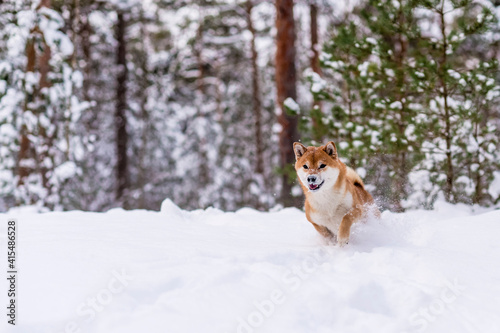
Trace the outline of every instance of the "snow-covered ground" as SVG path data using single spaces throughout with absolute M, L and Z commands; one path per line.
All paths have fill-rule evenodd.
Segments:
M 35 333 L 40 332 L 135 332 L 316 332 L 384 332 L 461 332 L 500 333 L 500 210 L 472 214 L 469 208 L 440 204 L 435 211 L 413 211 L 402 214 L 385 212 L 382 219 L 355 225 L 350 243 L 344 248 L 325 244 L 299 209 L 286 209 L 266 214 L 245 208 L 233 214 L 215 210 L 185 212 L 166 200 L 161 212 L 112 210 L 106 213 L 62 212 L 38 214 L 22 209 L 0 215 L 1 220 L 16 216 L 19 224 L 18 249 L 19 272 L 18 325 L 13 329 L 6 324 L 5 313 L 0 331 Z M 6 222 L 1 226 L 1 269 L 6 272 Z M 2 277 L 0 284 L 1 304 L 6 304 L 7 281 Z

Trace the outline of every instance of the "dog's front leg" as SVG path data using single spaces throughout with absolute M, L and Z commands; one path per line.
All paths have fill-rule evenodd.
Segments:
M 324 237 L 328 239 L 334 239 L 335 237 L 335 235 L 327 228 L 310 221 L 313 225 L 316 230 Z
M 347 244 L 348 244 L 350 233 L 350 229 L 354 221 L 354 217 L 351 213 L 347 213 L 343 218 L 339 227 L 338 238 L 338 243 L 341 247 Z

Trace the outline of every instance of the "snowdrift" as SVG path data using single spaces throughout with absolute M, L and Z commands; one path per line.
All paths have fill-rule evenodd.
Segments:
M 166 200 L 160 212 L 115 209 L 106 213 L 58 212 L 39 214 L 22 209 L 0 215 L 3 222 L 12 217 L 18 218 L 18 256 L 19 268 L 18 325 L 13 328 L 4 321 L 2 331 L 25 332 L 103 332 L 329 332 L 465 332 L 500 333 L 500 210 L 473 215 L 469 208 L 442 204 L 434 211 L 412 211 L 404 214 L 384 213 L 381 220 L 372 220 L 353 226 L 350 244 L 345 249 L 326 244 L 306 220 L 303 212 L 296 208 L 264 213 L 245 208 L 232 214 L 213 209 L 186 212 Z M 4 223 L 1 229 L 3 271 L 7 271 L 6 256 L 6 228 Z M 4 296 L 8 282 L 1 278 L 0 289 Z

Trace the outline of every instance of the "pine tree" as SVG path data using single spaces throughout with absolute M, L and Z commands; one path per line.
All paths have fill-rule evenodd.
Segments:
M 339 141 L 340 155 L 346 157 L 346 162 L 363 173 L 367 169 L 366 182 L 375 185 L 374 192 L 383 206 L 396 210 L 421 204 L 429 208 L 440 193 L 445 193 L 448 201 L 484 203 L 491 202 L 488 195 L 488 184 L 498 163 L 494 148 L 498 146 L 494 135 L 497 131 L 492 119 L 497 118 L 494 102 L 497 88 L 492 76 L 496 67 L 495 63 L 480 60 L 459 49 L 469 35 L 476 37 L 487 30 L 493 18 L 489 10 L 472 1 L 458 3 L 414 1 L 370 1 L 352 13 L 354 23 L 340 25 L 331 41 L 326 44 L 321 55 L 324 78 L 314 73 L 310 74 L 311 90 L 317 100 L 323 100 L 326 106 L 331 107 L 331 114 L 318 113 L 314 110 L 304 114 L 303 129 L 310 132 L 309 137 L 328 135 Z M 454 24 L 446 23 L 445 15 L 455 15 Z M 439 31 L 438 36 L 428 36 L 435 31 Z M 433 29 L 422 30 L 426 26 Z
M 80 115 L 86 105 L 81 103 L 73 95 L 73 88 L 81 85 L 81 75 L 71 67 L 70 59 L 73 52 L 73 46 L 67 35 L 60 30 L 64 25 L 63 19 L 51 6 L 50 1 L 45 0 L 40 2 L 36 8 L 25 7 L 21 8 L 11 7 L 10 20 L 6 25 L 6 37 L 10 38 L 6 58 L 10 66 L 9 70 L 6 74 L 6 94 L 1 97 L 0 104 L 6 106 L 2 127 L 5 134 L 8 122 L 12 124 L 12 130 L 3 140 L 10 140 L 10 154 L 5 154 L 2 163 L 4 174 L 9 176 L 15 187 L 1 186 L 5 196 L 14 198 L 17 204 L 35 204 L 52 208 L 61 208 L 66 185 L 71 177 L 80 172 L 77 164 L 81 158 L 81 142 L 75 132 Z M 17 130 L 17 135 L 12 135 Z
M 420 175 L 415 181 L 421 185 L 427 183 L 427 197 L 421 195 L 424 206 L 431 207 L 438 194 L 442 193 L 445 199 L 450 202 L 481 203 L 486 204 L 487 184 L 492 178 L 492 170 L 498 166 L 498 157 L 495 152 L 499 142 L 495 137 L 496 128 L 489 118 L 493 115 L 492 106 L 497 95 L 498 88 L 493 76 L 496 72 L 496 63 L 484 61 L 462 53 L 460 48 L 469 36 L 480 35 L 488 30 L 495 18 L 489 9 L 478 2 L 472 1 L 452 2 L 426 2 L 427 18 L 440 33 L 423 41 L 420 46 L 424 53 L 419 61 L 427 82 L 421 85 L 428 101 L 428 110 L 421 124 L 427 129 L 422 147 L 426 157 L 416 168 Z M 453 24 L 448 22 L 452 18 Z
M 374 75 L 377 69 L 377 65 L 369 61 L 375 47 L 373 39 L 366 38 L 354 23 L 339 27 L 335 36 L 325 44 L 320 58 L 324 78 L 320 77 L 317 73 L 310 73 L 311 90 L 316 100 L 324 101 L 324 112 L 319 114 L 312 110 L 310 118 L 307 113 L 303 115 L 301 126 L 303 132 L 309 132 L 311 137 L 316 136 L 311 132 L 319 132 L 318 136 L 327 136 L 338 143 L 339 155 L 350 167 L 369 169 L 367 157 L 381 151 L 382 142 L 380 138 L 380 128 L 383 120 L 375 114 L 369 106 L 373 101 L 375 80 Z M 359 169 L 359 173 L 363 173 L 363 169 Z
M 363 10 L 361 14 L 370 33 L 369 41 L 374 45 L 372 55 L 377 61 L 371 61 L 370 66 L 374 71 L 370 73 L 373 81 L 364 81 L 365 84 L 372 85 L 373 93 L 365 108 L 372 110 L 372 117 L 383 121 L 384 125 L 380 126 L 379 135 L 383 143 L 378 153 L 382 155 L 381 159 L 389 176 L 384 182 L 383 192 L 392 209 L 398 211 L 403 209 L 401 201 L 406 199 L 408 194 L 408 174 L 420 157 L 419 152 L 421 137 L 415 123 L 418 114 L 423 108 L 418 87 L 422 79 L 419 70 L 416 66 L 416 60 L 419 56 L 420 49 L 414 46 L 421 40 L 420 23 L 414 12 L 420 2 L 414 0 L 386 1 L 372 0 Z M 371 86 L 362 87 L 369 91 Z

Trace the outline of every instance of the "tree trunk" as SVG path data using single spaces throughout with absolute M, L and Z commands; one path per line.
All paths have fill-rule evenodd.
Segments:
M 311 49 L 311 57 L 310 61 L 312 70 L 319 75 L 322 74 L 320 66 L 319 58 L 318 43 L 319 43 L 318 36 L 318 24 L 317 20 L 318 14 L 318 7 L 313 2 L 310 6 L 310 27 Z M 314 101 L 312 108 L 312 124 L 314 129 L 313 136 L 315 140 L 321 142 L 323 139 L 324 131 L 322 128 L 322 106 L 320 101 Z
M 31 143 L 29 139 L 28 140 L 27 126 L 23 124 L 20 130 L 20 148 L 17 160 L 17 164 L 18 186 L 24 185 L 24 179 L 29 176 L 32 171 L 32 169 L 23 165 L 23 161 L 25 161 L 29 156 L 31 148 Z M 36 54 L 34 42 L 33 38 L 29 38 L 27 42 L 26 48 L 27 64 L 26 68 L 26 72 L 34 72 L 36 67 Z M 28 102 L 30 98 L 29 96 L 26 96 L 24 107 L 24 111 L 28 111 Z
M 286 98 L 296 99 L 296 93 L 295 42 L 295 34 L 293 8 L 293 0 L 276 0 L 276 17 L 277 39 L 276 64 L 277 104 L 280 110 L 278 121 L 282 128 L 279 137 L 279 143 L 281 162 L 281 166 L 283 173 L 281 199 L 285 206 L 297 205 L 297 201 L 291 196 L 292 180 L 292 166 L 295 159 L 293 149 L 293 142 L 299 139 L 297 128 L 297 117 L 293 116 L 287 115 L 284 109 L 283 103 Z
M 407 120 L 407 108 L 406 101 L 408 96 L 407 82 L 405 64 L 408 57 L 408 40 L 402 33 L 398 33 L 394 41 L 394 43 L 400 47 L 395 49 L 395 57 L 398 69 L 396 81 L 398 89 L 396 93 L 397 100 L 402 104 L 399 113 L 399 119 L 398 123 L 399 135 L 402 139 L 406 137 L 405 133 L 408 125 Z M 395 181 L 395 188 L 396 190 L 393 197 L 393 210 L 396 212 L 404 212 L 404 208 L 402 205 L 401 201 L 406 198 L 406 187 L 408 175 L 407 158 L 407 147 L 402 145 L 400 141 L 397 142 L 397 153 L 395 157 L 396 168 L 397 170 Z M 400 5 L 398 13 L 399 26 L 404 26 L 406 17 Z M 400 88 L 404 86 L 404 90 Z
M 262 175 L 264 171 L 263 160 L 262 127 L 261 121 L 262 117 L 262 103 L 260 94 L 259 71 L 257 60 L 258 56 L 255 44 L 256 35 L 251 16 L 253 5 L 251 0 L 248 0 L 246 4 L 247 6 L 247 22 L 248 28 L 252 35 L 250 43 L 251 51 L 252 79 L 252 88 L 253 110 L 255 121 L 255 139 L 256 159 L 255 172 Z
M 128 164 L 127 149 L 128 144 L 127 121 L 126 113 L 127 105 L 127 81 L 128 73 L 126 61 L 126 21 L 123 12 L 118 12 L 116 29 L 117 51 L 117 62 L 118 70 L 116 92 L 115 117 L 116 143 L 116 156 L 117 160 L 116 171 L 116 199 L 122 202 L 125 208 L 127 205 L 126 198 L 124 197 L 129 186 Z
M 80 18 L 81 22 L 81 27 L 79 31 L 80 39 L 84 62 L 83 73 L 83 82 L 82 87 L 83 93 L 83 97 L 86 102 L 91 100 L 90 94 L 91 80 L 91 61 L 92 63 L 91 54 L 91 45 L 90 38 L 92 33 L 91 28 L 92 30 L 89 20 L 90 11 L 87 8 Z
M 311 62 L 311 66 L 312 70 L 316 73 L 321 74 L 320 64 L 319 63 L 319 56 L 318 45 L 319 41 L 318 36 L 318 21 L 317 23 L 318 9 L 315 4 L 310 4 L 310 22 L 311 44 L 311 55 L 312 53 Z
M 39 93 L 44 88 L 50 87 L 48 76 L 50 68 L 49 62 L 51 57 L 51 52 L 50 48 L 45 41 L 43 34 L 39 27 L 35 26 L 31 31 L 26 46 L 26 51 L 27 61 L 26 72 L 39 72 L 40 76 L 38 87 L 35 88 L 31 95 L 27 95 L 24 107 L 24 111 L 29 111 L 29 104 L 40 98 Z M 45 156 L 37 156 L 36 148 L 31 146 L 31 142 L 28 137 L 28 130 L 26 125 L 22 125 L 20 131 L 20 148 L 17 160 L 17 164 L 18 186 L 23 185 L 26 178 L 36 169 L 40 174 L 42 178 L 42 185 L 50 192 L 47 176 L 47 169 L 43 165 Z M 37 11 L 44 7 L 50 8 L 50 0 L 42 0 L 36 8 Z M 46 137 L 46 130 L 40 126 L 38 135 L 48 144 L 50 143 Z M 35 45 L 37 39 L 41 39 L 42 47 L 41 49 Z M 31 163 L 25 164 L 24 162 L 30 159 L 36 164 Z M 35 113 L 42 111 L 40 110 L 30 110 Z
M 205 67 L 202 56 L 203 44 L 203 37 L 204 17 L 202 11 L 201 6 L 199 6 L 198 11 L 200 15 L 199 19 L 199 23 L 196 35 L 196 41 L 194 47 L 194 53 L 197 60 L 198 67 L 199 73 L 198 80 L 197 85 L 198 83 L 198 89 L 203 95 L 205 92 L 205 86 L 204 82 L 205 74 Z
M 445 200 L 454 204 L 455 200 L 453 193 L 454 181 L 454 174 L 451 149 L 451 142 L 452 138 L 451 127 L 451 120 L 450 108 L 448 102 L 449 93 L 448 90 L 448 85 L 445 79 L 446 73 L 447 53 L 448 46 L 446 32 L 445 30 L 446 26 L 444 15 L 445 15 L 444 3 L 443 3 L 439 13 L 440 16 L 441 32 L 443 40 L 443 45 L 441 51 L 441 57 L 439 67 L 439 77 L 442 89 L 441 96 L 444 101 L 444 109 L 445 131 L 444 136 L 446 143 L 446 174 L 447 176 L 445 190 Z
M 80 0 L 73 0 L 70 9 L 70 15 L 69 24 L 70 22 L 69 31 L 69 36 L 72 42 L 75 47 L 70 59 L 70 63 L 73 70 L 77 68 L 77 50 L 76 46 L 78 45 L 78 35 L 80 23 L 81 16 L 80 9 Z
M 143 74 L 141 84 L 142 94 L 140 100 L 140 119 L 142 123 L 140 148 L 137 159 L 139 172 L 137 182 L 137 188 L 139 188 L 141 193 L 138 202 L 138 208 L 143 209 L 147 209 L 147 195 L 146 186 L 149 178 L 147 164 L 148 135 L 150 132 L 150 124 L 149 113 L 147 108 L 148 96 L 146 92 L 149 84 L 147 78 L 149 74 L 148 64 L 147 49 L 146 44 L 149 40 L 148 31 L 144 22 L 144 14 L 141 9 L 141 16 L 140 14 L 141 21 L 140 26 L 142 38 L 140 44 L 142 53 L 139 59 L 139 64 Z
M 199 3 L 198 8 L 199 17 L 198 20 L 198 25 L 194 47 L 194 53 L 196 57 L 199 72 L 197 80 L 197 92 L 195 95 L 196 100 L 195 104 L 197 109 L 197 117 L 205 117 L 204 111 L 202 105 L 206 100 L 205 92 L 206 94 L 205 76 L 207 75 L 206 70 L 206 65 L 203 59 L 204 40 L 205 18 L 205 14 L 203 6 Z M 198 163 L 197 167 L 198 171 L 198 187 L 196 192 L 192 198 L 192 202 L 196 202 L 199 208 L 203 207 L 200 200 L 203 195 L 202 192 L 206 189 L 210 182 L 210 171 L 208 166 L 207 143 L 206 134 L 202 136 L 200 132 L 196 131 L 199 143 L 197 149 L 198 159 Z

